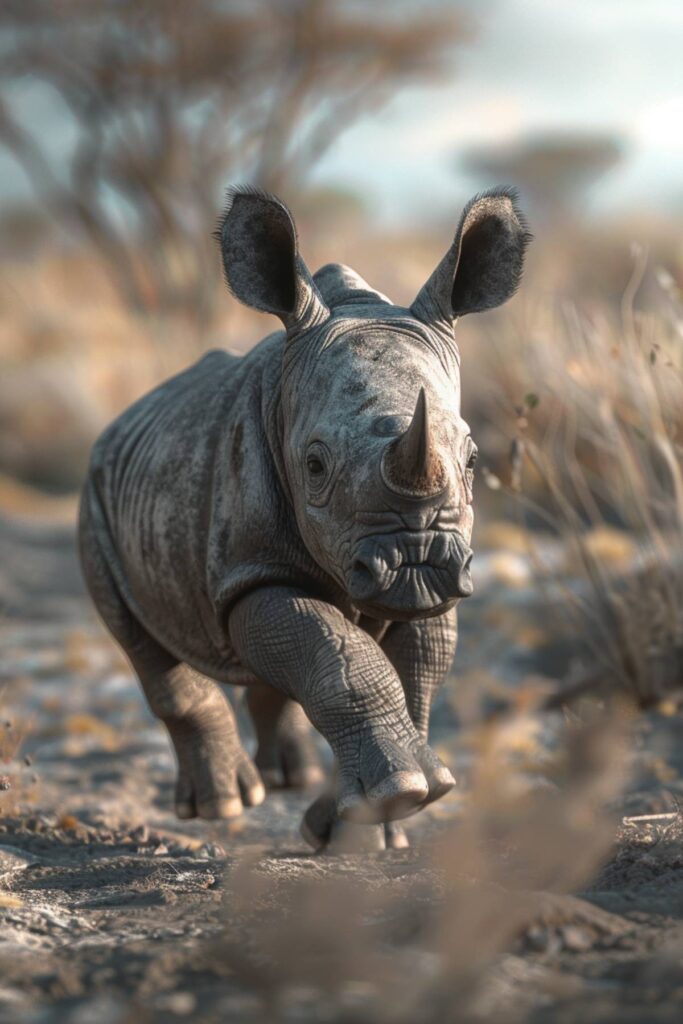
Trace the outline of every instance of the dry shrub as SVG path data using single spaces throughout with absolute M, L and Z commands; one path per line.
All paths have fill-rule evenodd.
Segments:
M 19 805 L 28 797 L 35 782 L 35 777 L 31 769 L 31 760 L 27 756 L 20 762 L 20 751 L 29 729 L 26 724 L 16 720 L 5 711 L 0 718 L 0 817 L 15 813 Z M 3 704 L 3 694 L 0 689 L 0 708 Z
M 588 638 L 592 653 L 590 675 L 581 685 L 617 686 L 628 692 L 641 707 L 658 702 L 666 692 L 683 684 L 683 335 L 680 298 L 669 277 L 660 272 L 661 300 L 656 310 L 643 314 L 634 311 L 635 292 L 645 270 L 644 255 L 637 249 L 635 274 L 626 291 L 619 321 L 568 309 L 557 323 L 548 344 L 532 342 L 527 352 L 526 379 L 517 381 L 518 393 L 528 397 L 516 411 L 516 434 L 512 448 L 508 490 L 520 492 L 529 521 L 543 523 L 565 540 L 572 568 L 580 574 L 580 586 L 563 590 L 563 610 L 572 612 L 576 633 Z
M 347 1021 L 435 1022 L 474 1019 L 481 998 L 490 999 L 492 975 L 501 952 L 520 946 L 530 928 L 600 915 L 588 903 L 563 895 L 588 881 L 611 847 L 616 825 L 605 808 L 621 785 L 623 748 L 619 713 L 613 708 L 609 719 L 594 720 L 579 728 L 566 724 L 555 760 L 559 785 L 532 791 L 511 770 L 501 728 L 492 725 L 460 821 L 441 826 L 419 849 L 375 857 L 310 857 L 246 853 L 227 879 L 225 932 L 201 958 L 249 990 L 259 1020 L 321 1019 Z M 494 1019 L 515 1019 L 515 1006 L 498 1007 Z M 610 914 L 597 927 L 610 929 Z

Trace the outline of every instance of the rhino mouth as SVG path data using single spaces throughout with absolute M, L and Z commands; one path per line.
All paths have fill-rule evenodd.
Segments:
M 457 531 L 428 530 L 417 532 L 402 532 L 364 537 L 356 546 L 347 575 L 347 590 L 355 605 L 367 614 L 407 618 L 438 614 L 451 606 L 457 599 L 469 596 L 473 591 L 471 572 L 472 551 L 463 537 Z

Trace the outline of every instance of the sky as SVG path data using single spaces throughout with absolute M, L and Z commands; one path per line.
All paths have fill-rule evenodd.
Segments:
M 627 158 L 602 181 L 590 199 L 600 211 L 618 208 L 683 206 L 683 0 L 481 0 L 467 5 L 479 26 L 475 42 L 460 51 L 454 80 L 430 89 L 411 89 L 398 96 L 383 113 L 353 126 L 333 147 L 314 171 L 313 180 L 323 183 L 344 182 L 366 195 L 384 221 L 413 218 L 454 204 L 453 198 L 495 183 L 471 180 L 458 166 L 457 153 L 477 144 L 497 144 L 538 131 L 608 131 L 623 136 Z M 370 151 L 372 160 L 358 158 Z
M 354 124 L 331 148 L 312 172 L 312 183 L 349 187 L 361 194 L 380 221 L 390 223 L 415 222 L 451 209 L 466 195 L 496 182 L 471 179 L 458 165 L 458 152 L 485 143 L 500 144 L 531 133 L 585 130 L 618 133 L 626 144 L 626 158 L 596 186 L 587 200 L 597 213 L 634 208 L 683 209 L 683 0 L 469 0 L 461 4 L 479 28 L 474 41 L 459 51 L 454 79 L 429 88 L 410 88 L 398 94 L 387 108 Z M 56 119 L 48 99 L 37 95 L 27 98 L 28 116 L 43 127 L 56 152 L 73 142 L 69 126 Z M 0 203 L 29 197 L 21 171 L 0 151 Z

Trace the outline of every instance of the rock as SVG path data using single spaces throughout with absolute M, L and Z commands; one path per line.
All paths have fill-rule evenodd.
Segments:
M 525 938 L 526 944 L 529 949 L 539 953 L 552 954 L 559 952 L 562 947 L 562 943 L 558 934 L 554 929 L 541 926 L 542 925 L 534 925 L 526 931 Z
M 175 992 L 159 1000 L 157 1004 L 158 1008 L 178 1016 L 186 1016 L 192 1013 L 196 1006 L 196 997 L 190 992 Z
M 3 986 L 0 986 L 0 1010 L 3 1006 L 7 1009 L 11 1005 L 17 1007 L 21 1004 L 26 1002 L 26 998 L 24 994 L 18 990 Z
M 23 870 L 28 866 L 38 862 L 38 858 L 18 848 L 7 845 L 0 845 L 0 877 L 5 874 Z
M 225 849 L 219 844 L 214 842 L 209 842 L 204 844 L 195 852 L 195 856 L 199 859 L 218 859 L 225 858 L 226 854 Z
M 131 837 L 138 845 L 143 845 L 150 840 L 150 832 L 146 825 L 143 824 L 131 831 Z
M 563 947 L 572 952 L 586 952 L 591 949 L 594 943 L 594 937 L 589 930 L 577 925 L 565 925 L 560 929 L 562 939 Z

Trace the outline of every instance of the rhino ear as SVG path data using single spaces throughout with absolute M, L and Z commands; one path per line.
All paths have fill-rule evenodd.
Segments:
M 500 305 L 513 295 L 521 279 L 526 248 L 531 238 L 518 205 L 516 191 L 506 188 L 497 188 L 473 197 L 464 210 L 452 245 L 413 303 L 412 310 L 417 317 L 428 322 L 435 319 L 451 320 L 468 313 L 483 311 Z
M 329 313 L 304 262 L 299 255 L 295 225 L 288 209 L 279 199 L 260 190 L 246 187 L 232 189 L 228 194 L 226 207 L 215 234 L 220 244 L 225 278 L 231 293 L 242 302 L 255 309 L 277 315 L 290 333 L 299 333 L 324 321 Z

